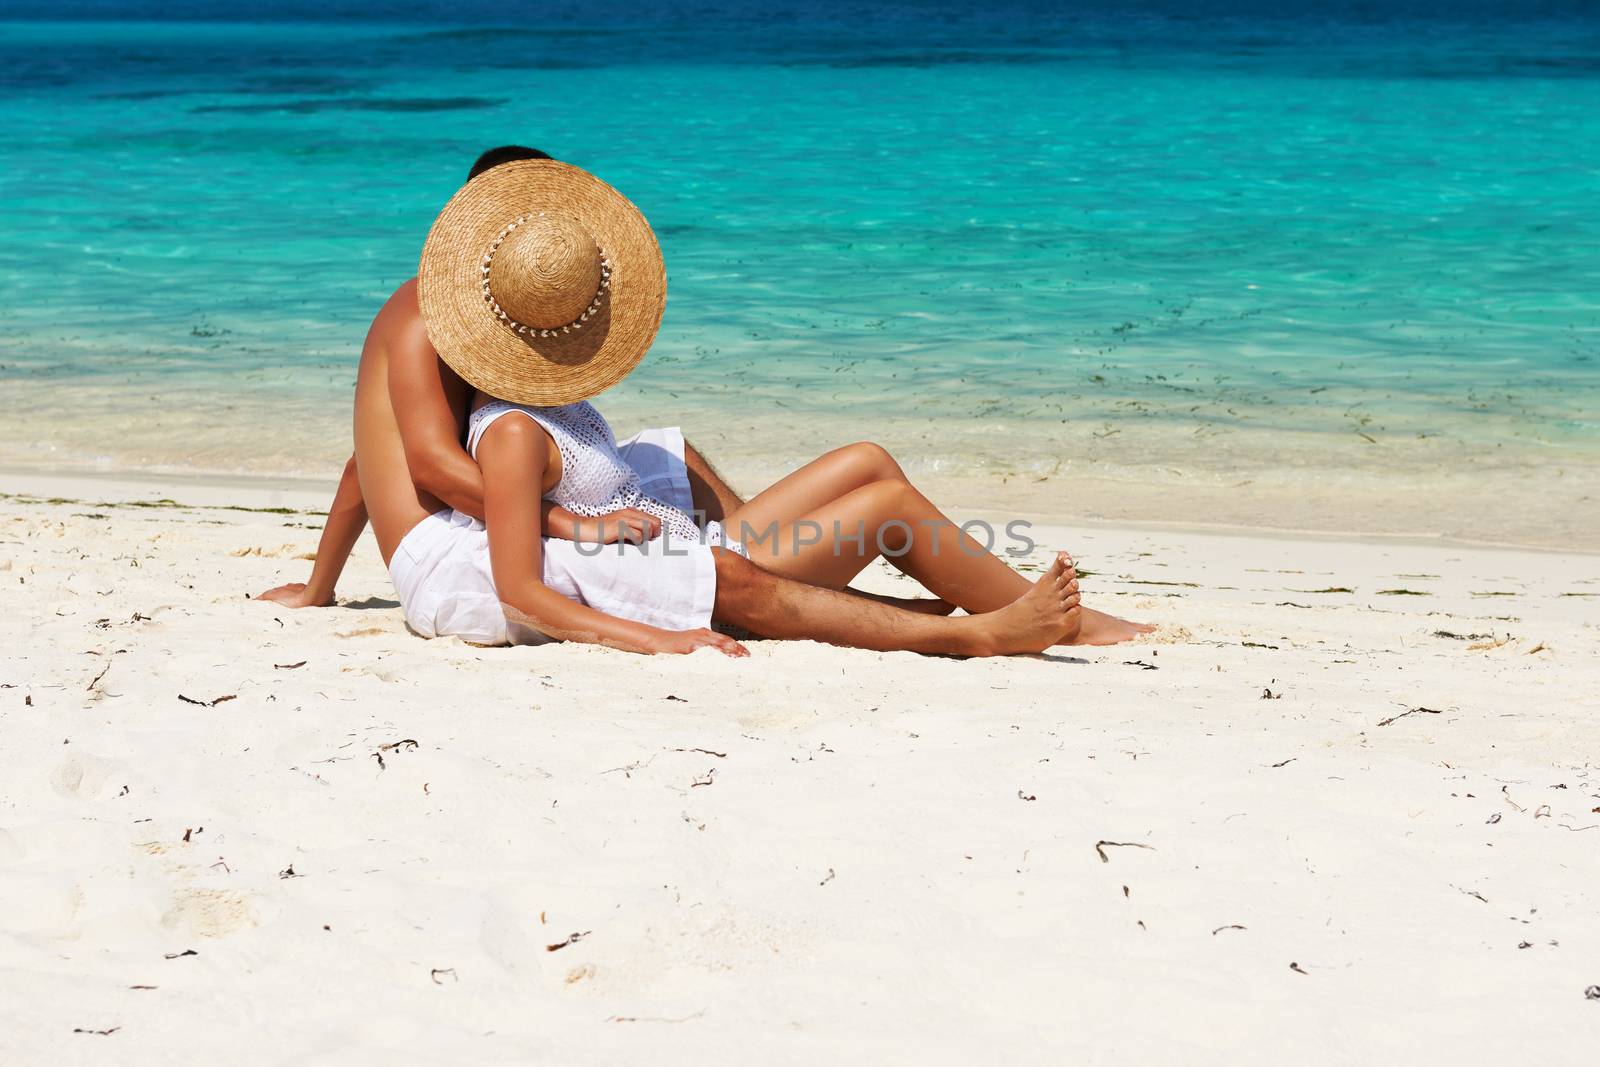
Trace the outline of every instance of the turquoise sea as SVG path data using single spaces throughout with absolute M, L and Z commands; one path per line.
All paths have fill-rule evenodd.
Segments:
M 225 474 L 324 476 L 348 454 L 348 395 L 365 325 L 391 289 L 411 274 L 428 224 L 483 147 L 524 142 L 597 172 L 641 205 L 662 239 L 672 291 L 654 354 L 603 406 L 619 425 L 678 421 L 750 479 L 842 440 L 880 436 L 927 476 L 963 486 L 1078 483 L 1037 510 L 1156 517 L 1451 532 L 1539 540 L 1531 531 L 1593 529 L 1600 435 L 1600 6 L 1588 3 L 1101 4 L 1025 2 L 534 4 L 230 4 L 0 4 L 0 390 L 0 466 L 180 469 Z M 1499 512 L 1494 530 L 1462 526 L 1486 508 Z

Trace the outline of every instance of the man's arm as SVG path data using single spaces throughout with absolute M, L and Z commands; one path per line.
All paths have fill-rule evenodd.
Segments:
M 686 440 L 684 446 L 684 457 L 690 483 L 694 509 L 708 519 L 722 521 L 745 502 L 726 482 L 697 449 Z
M 711 630 L 670 631 L 611 616 L 575 602 L 551 590 L 543 582 L 540 510 L 536 487 L 542 485 L 550 447 L 545 433 L 528 418 L 500 418 L 485 432 L 477 451 L 483 475 L 485 514 L 494 582 L 511 625 L 526 625 L 548 636 L 563 640 L 601 644 L 637 653 L 689 652 L 701 647 L 714 647 L 731 656 L 749 655 L 741 644 Z
M 480 519 L 484 517 L 483 480 L 480 468 L 465 451 L 460 440 L 468 399 L 468 387 L 440 361 L 419 318 L 392 342 L 388 372 L 389 392 L 412 479 L 417 486 L 456 510 Z
M 335 601 L 335 587 L 350 554 L 369 520 L 360 488 L 355 459 L 353 455 L 346 464 L 320 539 L 311 577 L 308 583 L 290 583 L 262 593 L 255 599 L 268 600 L 292 607 L 329 606 Z

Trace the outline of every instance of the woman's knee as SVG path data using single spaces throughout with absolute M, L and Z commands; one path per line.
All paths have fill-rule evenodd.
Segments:
M 916 489 L 905 479 L 899 476 L 891 476 L 884 478 L 876 479 L 864 485 L 861 491 L 867 495 L 884 518 L 892 518 L 905 511 L 910 503 L 918 494 Z
M 844 447 L 851 461 L 862 473 L 864 482 L 905 478 L 903 470 L 888 451 L 880 445 L 870 441 L 862 441 Z
M 920 516 L 917 490 L 902 478 L 886 478 L 869 483 L 857 491 L 863 501 L 862 513 L 866 521 L 868 540 L 883 551 L 894 553 L 905 549 L 910 538 L 915 535 L 917 522 Z

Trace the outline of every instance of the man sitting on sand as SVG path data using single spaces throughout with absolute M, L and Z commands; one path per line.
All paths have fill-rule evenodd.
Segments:
M 743 646 L 708 627 L 714 619 L 765 637 L 810 639 L 863 648 L 971 655 L 1036 652 L 1058 643 L 1124 639 L 1138 630 L 1079 606 L 1075 576 L 1064 556 L 1035 584 L 998 565 L 1021 585 L 982 591 L 980 614 L 952 618 L 944 600 L 902 602 L 788 579 L 776 571 L 809 567 L 775 555 L 764 569 L 731 547 L 660 537 L 663 514 L 703 511 L 715 517 L 746 508 L 674 431 L 653 431 L 607 453 L 633 486 L 639 505 L 575 515 L 540 499 L 563 485 L 563 464 L 585 459 L 557 447 L 538 419 L 612 385 L 641 360 L 660 322 L 665 280 L 654 235 L 632 204 L 593 176 L 525 148 L 485 153 L 430 235 L 419 279 L 402 284 L 376 317 L 362 352 L 355 399 L 355 455 L 335 496 L 310 586 L 284 586 L 263 596 L 298 606 L 328 602 L 338 573 L 368 517 L 412 628 L 425 636 L 451 635 L 486 644 L 557 637 L 650 652 L 687 652 L 707 645 L 738 656 Z M 481 470 L 458 444 L 469 395 L 465 379 L 530 416 L 498 428 Z M 854 446 L 818 461 L 831 491 L 854 479 L 858 488 L 904 480 L 897 465 L 875 446 Z M 942 564 L 920 580 L 943 574 L 954 597 L 976 596 L 953 541 Z M 859 550 L 853 567 L 831 568 L 839 588 L 871 558 Z M 879 507 L 867 539 L 878 541 L 891 512 Z M 798 507 L 787 479 L 775 515 Z M 908 499 L 903 493 L 876 491 L 874 500 Z

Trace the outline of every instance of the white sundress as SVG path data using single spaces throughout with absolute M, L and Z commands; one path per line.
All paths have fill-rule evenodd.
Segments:
M 581 517 L 599 517 L 626 508 L 637 509 L 662 520 L 662 536 L 672 541 L 698 543 L 721 547 L 748 556 L 744 544 L 727 537 L 719 521 L 707 520 L 703 528 L 681 509 L 643 494 L 639 473 L 621 457 L 613 431 L 603 415 L 587 401 L 552 407 L 537 407 L 493 399 L 470 414 L 466 447 L 474 459 L 483 434 L 496 419 L 518 412 L 536 421 L 551 435 L 562 457 L 562 477 L 556 487 L 546 495 L 552 502 Z

